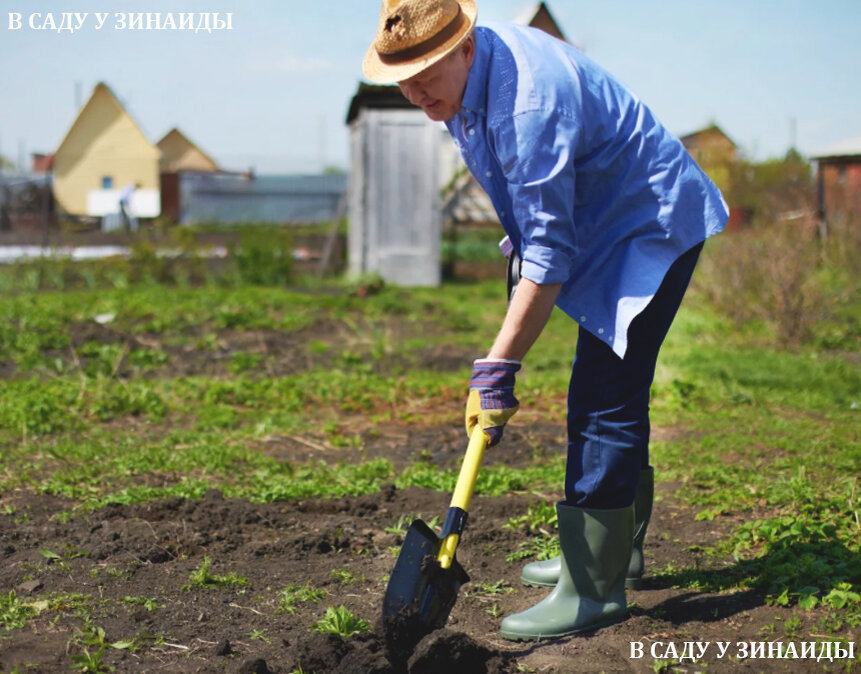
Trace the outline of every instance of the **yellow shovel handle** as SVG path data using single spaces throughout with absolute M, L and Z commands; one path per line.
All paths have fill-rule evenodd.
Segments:
M 451 508 L 459 508 L 466 512 L 469 508 L 479 470 L 488 441 L 487 437 L 480 427 L 476 426 L 472 433 L 450 504 Z M 459 540 L 459 533 L 452 533 L 445 538 L 441 544 L 438 559 L 442 568 L 450 568 Z

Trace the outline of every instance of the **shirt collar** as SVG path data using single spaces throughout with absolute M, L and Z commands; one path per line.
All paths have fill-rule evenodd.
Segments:
M 490 56 L 490 46 L 485 29 L 479 27 L 474 30 L 475 53 L 473 62 L 470 69 L 462 102 L 462 110 L 475 114 L 486 115 L 488 63 Z

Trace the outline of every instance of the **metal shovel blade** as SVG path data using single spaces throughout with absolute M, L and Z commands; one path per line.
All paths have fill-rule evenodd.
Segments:
M 396 657 L 400 654 L 407 657 L 422 638 L 431 632 L 444 626 L 455 603 L 460 586 L 469 581 L 469 576 L 455 558 L 448 569 L 443 569 L 437 559 L 442 541 L 424 521 L 418 519 L 413 521 L 406 533 L 403 545 L 388 583 L 383 605 L 382 628 L 391 655 Z

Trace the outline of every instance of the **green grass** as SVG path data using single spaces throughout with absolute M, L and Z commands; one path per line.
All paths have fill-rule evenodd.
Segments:
M 31 292 L 19 286 L 0 296 L 0 493 L 16 489 L 66 496 L 74 503 L 60 519 L 110 503 L 134 503 L 165 497 L 199 498 L 209 489 L 258 502 L 373 493 L 389 483 L 451 492 L 458 474 L 421 461 L 423 447 L 415 447 L 416 461 L 400 470 L 386 459 L 365 459 L 362 438 L 381 424 L 420 428 L 461 425 L 460 411 L 473 357 L 482 356 L 493 339 L 505 309 L 503 282 L 447 283 L 439 289 L 401 289 L 369 284 L 363 297 L 355 284 L 312 281 L 285 288 L 241 285 L 163 286 L 144 280 L 119 286 Z M 859 510 L 861 370 L 855 353 L 807 346 L 796 350 L 778 349 L 753 326 L 739 328 L 712 313 L 694 289 L 667 338 L 653 385 L 652 424 L 656 430 L 651 452 L 658 482 L 672 481 L 684 517 L 723 524 L 726 535 L 706 551 L 715 568 L 667 569 L 660 581 L 669 586 L 759 592 L 772 603 L 821 611 L 829 629 L 859 623 Z M 577 334 L 570 320 L 556 310 L 517 378 L 522 410 L 512 423 L 525 425 L 536 419 L 563 425 L 568 378 Z M 500 496 L 512 492 L 560 493 L 564 474 L 563 462 L 543 459 L 515 469 L 498 462 L 481 469 L 476 493 Z M 511 556 L 540 558 L 555 555 L 555 510 L 543 501 L 509 523 L 529 536 Z M 264 450 L 269 439 L 292 436 L 338 448 L 345 461 L 292 463 Z M 287 340 L 298 365 L 275 375 L 268 354 L 237 345 L 254 331 Z M 188 352 L 221 364 L 215 374 L 180 374 L 176 363 Z M 422 364 L 422 354 L 433 347 L 462 358 L 463 365 L 447 371 Z M 311 600 L 295 587 L 284 589 L 277 611 Z M 0 596 L 0 616 L 29 611 L 13 594 Z M 189 586 L 211 587 L 213 573 L 201 564 Z M 851 323 L 860 314 L 854 304 L 844 311 Z M 409 521 L 392 522 L 392 533 L 403 531 Z
M 810 607 L 823 602 L 829 605 L 846 583 L 857 591 L 861 568 L 861 532 L 858 499 L 861 453 L 858 406 L 861 401 L 861 368 L 842 355 L 812 351 L 785 351 L 766 348 L 751 349 L 720 328 L 695 342 L 689 336 L 710 320 L 706 315 L 683 312 L 671 333 L 653 392 L 653 423 L 678 429 L 680 438 L 652 444 L 653 463 L 658 467 L 658 479 L 679 481 L 676 497 L 696 510 L 695 519 L 744 518 L 727 537 L 707 551 L 715 556 L 730 555 L 736 563 L 718 572 L 688 569 L 667 574 L 670 584 L 712 590 L 744 588 L 765 592 L 769 602 Z M 851 596 L 843 604 L 853 624 L 859 624 L 861 605 Z
M 537 561 L 545 561 L 560 555 L 560 548 L 558 536 L 554 535 L 541 534 L 522 542 L 518 543 L 516 550 L 507 554 L 505 558 L 506 562 L 513 562 L 526 559 L 533 558 Z
M 525 528 L 528 531 L 533 532 L 543 530 L 551 531 L 558 528 L 558 524 L 557 511 L 555 505 L 545 501 L 541 501 L 528 507 L 524 515 L 511 518 L 505 526 L 511 529 Z

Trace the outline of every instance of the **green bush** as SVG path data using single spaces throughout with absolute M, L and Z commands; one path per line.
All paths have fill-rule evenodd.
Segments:
M 293 275 L 292 245 L 290 232 L 267 227 L 256 227 L 244 230 L 241 234 L 239 243 L 229 246 L 229 256 L 235 265 L 239 277 L 242 283 L 254 285 L 284 285 L 291 282 Z

